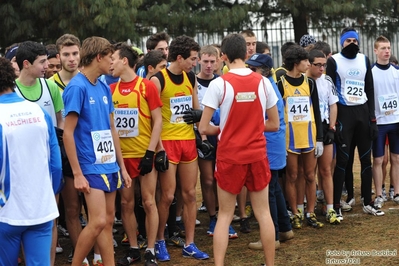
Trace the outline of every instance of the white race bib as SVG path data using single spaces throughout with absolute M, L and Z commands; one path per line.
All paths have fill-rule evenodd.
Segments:
M 300 97 L 288 97 L 287 100 L 287 105 L 288 121 L 291 122 L 298 122 L 311 121 L 310 106 L 310 101 L 309 97 L 302 96 Z
M 379 106 L 381 113 L 382 114 L 387 115 L 385 116 L 391 115 L 396 112 L 397 112 L 398 108 L 398 95 L 395 93 L 391 94 L 388 94 L 379 96 L 378 99 Z
M 362 104 L 366 102 L 367 100 L 366 95 L 364 90 L 365 86 L 365 82 L 363 81 L 357 80 L 347 79 L 345 80 L 344 89 L 344 96 L 345 100 L 349 103 L 356 104 Z
M 100 130 L 98 131 L 92 131 L 91 133 L 93 145 L 93 147 L 96 158 L 95 164 L 103 164 L 112 163 L 116 162 L 116 157 L 114 145 L 111 130 Z
M 174 97 L 170 98 L 170 105 L 171 115 L 170 122 L 173 123 L 184 123 L 183 118 L 183 112 L 186 111 L 190 110 L 192 107 L 192 97 L 193 96 L 189 95 L 188 96 L 184 96 Z
M 114 114 L 115 126 L 117 130 L 119 137 L 135 137 L 139 135 L 139 125 L 138 108 L 115 108 Z

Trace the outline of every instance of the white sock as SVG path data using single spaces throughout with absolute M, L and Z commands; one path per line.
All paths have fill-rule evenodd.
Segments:
M 86 257 L 83 262 L 83 263 L 87 263 L 85 264 L 89 265 L 89 263 Z
M 333 204 L 327 204 L 327 211 L 331 209 L 333 209 Z
M 302 215 L 303 213 L 304 215 L 304 205 L 302 204 L 301 204 L 297 205 L 298 212 L 299 211 L 300 211 Z
M 146 252 L 148 249 L 154 256 L 155 254 L 154 248 L 146 248 Z

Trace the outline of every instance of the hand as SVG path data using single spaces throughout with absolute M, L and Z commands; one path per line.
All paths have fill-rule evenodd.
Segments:
M 86 193 L 90 193 L 90 188 L 89 184 L 87 180 L 82 173 L 78 175 L 74 175 L 74 185 L 75 189 L 81 192 Z
M 203 159 L 207 158 L 211 155 L 215 148 L 214 147 L 208 140 L 204 140 L 203 142 L 202 140 L 201 146 L 197 147 L 198 154 L 201 159 Z
M 323 143 L 324 145 L 328 145 L 333 143 L 334 139 L 335 130 L 333 128 L 329 128 L 327 132 L 324 137 Z
M 378 136 L 378 127 L 375 120 L 371 120 L 373 121 L 370 121 L 370 136 L 372 141 L 376 140 Z
M 315 153 L 315 157 L 318 158 L 323 154 L 324 146 L 323 147 L 323 142 L 316 142 Z
M 155 156 L 155 167 L 158 172 L 165 172 L 169 167 L 169 161 L 166 153 L 164 150 L 160 150 L 162 151 L 157 152 Z
M 154 157 L 155 153 L 154 151 L 147 150 L 145 154 L 141 160 L 139 165 L 138 168 L 140 171 L 140 175 L 143 176 L 151 172 L 153 168 L 154 161 Z
M 193 124 L 199 122 L 201 119 L 202 114 L 202 110 L 195 109 L 191 109 L 187 111 L 184 111 L 183 114 L 183 120 L 188 124 Z
M 336 128 L 335 134 L 334 136 L 334 140 L 338 147 L 346 147 L 346 143 L 345 145 L 344 140 L 342 132 L 342 126 L 339 126 L 337 123 Z
M 124 171 L 121 171 L 121 173 L 125 189 L 126 188 L 130 188 L 132 183 L 132 180 L 130 176 L 126 170 L 122 170 Z

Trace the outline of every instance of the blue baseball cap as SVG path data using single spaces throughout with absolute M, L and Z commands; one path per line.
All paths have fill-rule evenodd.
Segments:
M 253 55 L 245 62 L 245 63 L 249 65 L 257 67 L 264 66 L 265 66 L 271 69 L 272 67 L 273 69 L 273 60 L 270 56 L 266 54 L 257 53 Z
M 5 58 L 6 58 L 11 61 L 14 56 L 15 56 L 19 46 L 17 45 L 8 50 L 6 54 L 5 53 Z

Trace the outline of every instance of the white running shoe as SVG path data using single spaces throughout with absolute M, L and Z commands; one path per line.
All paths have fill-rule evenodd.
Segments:
M 379 196 L 375 198 L 374 203 L 374 207 L 377 209 L 381 209 L 384 204 L 384 199 L 380 196 Z
M 397 204 L 399 204 L 399 194 L 396 194 L 393 199 L 393 201 Z
M 363 211 L 366 213 L 376 216 L 383 216 L 385 213 L 383 211 L 379 210 L 378 211 L 375 207 L 370 205 L 365 205 L 367 206 L 363 206 Z
M 350 206 L 346 201 L 342 200 L 341 199 L 340 203 L 342 211 L 347 212 L 352 210 L 351 204 Z
M 385 187 L 383 187 L 382 190 L 382 197 L 384 201 L 387 201 L 387 195 Z
M 395 195 L 394 192 L 394 188 L 391 187 L 389 191 L 389 199 L 394 200 Z
M 343 216 L 341 210 L 341 208 L 335 210 L 337 219 L 341 221 L 343 221 Z

